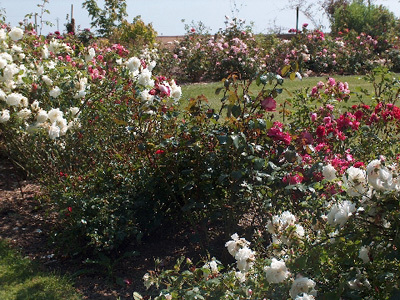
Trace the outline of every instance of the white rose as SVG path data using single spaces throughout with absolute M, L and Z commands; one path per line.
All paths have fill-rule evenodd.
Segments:
M 267 281 L 270 283 L 280 283 L 286 280 L 290 274 L 286 266 L 284 261 L 278 260 L 274 258 L 273 258 L 270 266 L 265 267 L 264 270 L 266 274 Z
M 73 117 L 77 117 L 79 112 L 79 108 L 77 107 L 72 107 L 69 109 L 71 114 Z
M 156 61 L 151 61 L 148 66 L 148 68 L 151 72 L 155 67 L 156 65 Z
M 6 59 L 2 58 L 0 58 L 0 68 L 3 69 L 8 63 Z
M 18 41 L 18 40 L 22 39 L 24 32 L 21 28 L 15 27 L 14 26 L 8 34 L 10 38 L 14 41 Z
M 243 272 L 248 272 L 252 267 L 254 263 L 255 259 L 255 252 L 251 250 L 251 249 L 247 247 L 243 247 L 236 253 L 235 258 L 237 262 L 237 266 L 240 271 Z
M 28 119 L 32 112 L 28 108 L 24 108 L 22 109 L 17 113 L 17 117 L 24 120 L 27 119 Z
M 35 111 L 36 109 L 36 111 L 40 109 L 40 106 L 39 101 L 35 100 L 31 105 L 31 109 Z
M 336 171 L 334 167 L 330 164 L 327 165 L 322 168 L 322 173 L 325 179 L 330 181 L 336 179 Z
M 8 53 L 6 52 L 4 52 L 0 54 L 0 56 L 1 58 L 6 60 L 8 62 L 12 62 L 13 60 L 12 56 Z
M 379 190 L 388 190 L 392 189 L 392 175 L 388 168 L 382 165 L 382 161 L 378 159 L 377 159 L 370 162 L 367 167 L 366 170 L 368 178 L 368 182 L 374 189 Z
M 303 293 L 302 296 L 299 296 L 299 295 L 294 299 L 297 300 L 315 300 L 315 297 L 311 295 L 306 294 L 308 293 Z
M 0 29 L 0 41 L 4 41 L 6 39 L 6 35 L 7 35 L 5 30 L 3 29 L 4 28 Z
M 316 294 L 315 287 L 316 283 L 312 280 L 306 277 L 300 277 L 296 279 L 295 279 L 289 292 L 290 296 L 294 299 L 298 294 L 302 293 L 305 293 Z
M 362 246 L 359 251 L 359 255 L 358 257 L 363 260 L 364 263 L 366 263 L 370 262 L 369 253 L 369 247 L 367 246 Z
M 7 94 L 6 96 L 5 92 L 1 89 L 0 90 L 0 100 L 5 101 L 6 101 Z
M 20 105 L 21 101 L 23 97 L 21 94 L 17 93 L 11 93 L 11 94 L 7 96 L 6 101 L 7 104 L 11 106 L 16 106 Z
M 140 68 L 141 64 L 141 62 L 139 58 L 135 57 L 130 57 L 126 63 L 127 68 L 128 67 L 131 72 L 135 72 L 136 71 Z
M 10 117 L 9 110 L 5 109 L 1 111 L 0 114 L 0 123 L 4 123 L 8 121 L 9 121 Z
M 47 121 L 48 117 L 47 112 L 44 110 L 40 110 L 37 115 L 36 118 L 37 123 L 43 123 Z
M 330 211 L 327 216 L 327 220 L 328 224 L 332 225 L 336 225 L 337 224 L 341 226 L 342 228 L 347 221 L 350 216 L 356 211 L 355 204 L 349 201 L 344 201 L 344 202 L 337 204 L 333 205 Z
M 12 52 L 21 53 L 22 52 L 22 48 L 20 46 L 14 45 L 13 45 L 11 49 Z
M 235 272 L 235 276 L 238 281 L 242 283 L 244 283 L 246 280 L 246 273 L 240 272 Z
M 94 48 L 90 48 L 88 52 L 88 55 L 85 55 L 85 60 L 86 62 L 90 62 L 95 56 L 95 52 Z
M 29 103 L 27 98 L 23 96 L 22 97 L 20 101 L 20 105 L 24 107 L 28 107 L 28 105 Z
M 288 211 L 284 211 L 281 215 L 280 217 L 282 220 L 284 224 L 289 225 L 294 225 L 296 220 L 296 218 L 293 214 Z
M 138 77 L 138 83 L 144 86 L 154 86 L 154 80 L 151 79 L 152 74 L 151 73 L 148 69 L 144 69 L 140 74 Z
M 347 188 L 347 193 L 351 196 L 358 196 L 362 195 L 367 192 L 367 186 L 366 175 L 365 171 L 359 168 L 351 167 L 349 168 L 348 168 L 345 175 L 343 175 L 344 186 Z
M 47 75 L 43 75 L 42 78 L 42 79 L 45 83 L 46 85 L 50 86 L 54 83 L 53 82 Z
M 59 137 L 60 135 L 60 129 L 54 122 L 49 128 L 49 133 L 48 131 L 50 139 L 55 139 Z
M 147 90 L 143 90 L 140 94 L 140 96 L 143 102 L 149 102 L 151 103 L 153 101 L 154 97 L 153 95 L 149 94 L 149 90 L 145 89 Z
M 49 57 L 50 53 L 48 48 L 47 45 L 44 45 L 43 49 L 42 50 L 42 58 L 47 59 Z
M 54 109 L 51 109 L 48 113 L 48 117 L 51 123 L 53 123 L 57 121 L 59 119 L 63 117 L 63 112 L 58 108 Z
M 62 44 L 57 40 L 53 39 L 52 41 L 51 39 L 49 46 L 48 45 L 48 50 L 55 54 L 56 54 L 61 50 L 62 46 Z
M 20 70 L 19 69 L 16 64 L 9 64 L 4 68 L 3 73 L 3 79 L 7 81 L 12 80 L 14 75 L 19 73 Z
M 61 89 L 57 86 L 53 88 L 49 93 L 50 96 L 54 98 L 56 98 L 61 95 Z
M 174 85 L 170 88 L 172 88 L 171 96 L 176 100 L 179 100 L 182 94 L 182 91 L 180 86 Z

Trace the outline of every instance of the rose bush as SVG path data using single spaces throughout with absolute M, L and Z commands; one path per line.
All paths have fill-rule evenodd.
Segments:
M 397 107 L 393 102 L 398 100 L 392 96 L 397 92 L 396 80 L 383 69 L 377 70 L 369 77 L 382 93 L 375 96 L 375 109 L 365 104 L 350 106 L 347 112 L 337 106 L 354 96 L 346 83 L 338 82 L 332 78 L 324 82 L 320 82 L 310 91 L 300 91 L 292 102 L 293 109 L 286 126 L 275 122 L 269 127 L 267 135 L 273 142 L 255 146 L 262 151 L 254 154 L 265 159 L 258 172 L 264 177 L 252 183 L 252 188 L 260 193 L 260 199 L 251 198 L 260 210 L 252 210 L 252 214 L 260 213 L 259 223 L 255 225 L 253 237 L 254 245 L 235 233 L 226 244 L 227 250 L 233 257 L 237 264 L 226 267 L 214 257 L 196 265 L 189 260 L 180 259 L 173 270 L 159 270 L 145 274 L 144 283 L 149 289 L 147 296 L 157 299 L 289 299 L 395 299 L 399 294 L 398 285 L 400 278 L 396 271 L 399 266 L 398 252 L 399 200 L 400 182 L 398 160 L 399 146 L 391 141 L 398 139 L 399 135 Z M 237 122 L 246 124 L 245 117 Z M 135 294 L 136 300 L 141 298 L 140 294 Z M 262 155 L 267 148 L 268 156 Z
M 58 245 L 73 253 L 81 249 L 112 249 L 133 235 L 139 239 L 143 234 L 136 216 L 143 216 L 143 226 L 153 221 L 150 212 L 148 217 L 138 212 L 142 206 L 151 210 L 140 195 L 131 197 L 135 186 L 128 186 L 145 170 L 140 168 L 155 159 L 157 155 L 150 146 L 155 132 L 161 136 L 163 131 L 168 132 L 167 124 L 175 120 L 173 107 L 181 95 L 181 90 L 174 80 L 153 76 L 154 62 L 134 57 L 127 57 L 128 51 L 118 44 L 102 49 L 94 45 L 84 48 L 53 37 L 49 40 L 38 38 L 33 31 L 13 39 L 15 29 L 9 31 L 3 27 L 2 58 L 1 122 L 2 142 L 9 156 L 29 173 L 41 181 L 52 200 L 51 209 L 59 213 L 60 227 L 56 228 L 55 239 Z M 132 151 L 140 155 L 135 156 Z
M 187 261 L 188 269 L 181 272 L 181 260 L 174 269 L 146 274 L 144 278 L 148 287 L 155 285 L 148 295 L 161 299 L 227 298 L 232 299 L 266 298 L 321 299 L 388 299 L 398 297 L 399 193 L 398 143 L 400 111 L 398 106 L 399 80 L 385 69 L 376 69 L 365 77 L 374 85 L 374 95 L 352 93 L 347 83 L 337 81 L 332 77 L 317 83 L 312 89 L 299 91 L 282 106 L 274 100 L 283 90 L 284 74 L 294 79 L 297 71 L 312 63 L 327 64 L 319 73 L 335 67 L 333 54 L 327 49 L 325 36 L 319 30 L 284 43 L 298 46 L 294 51 L 276 53 L 282 60 L 282 65 L 273 65 L 281 75 L 269 70 L 267 60 L 254 62 L 249 46 L 257 42 L 250 32 L 240 30 L 235 21 L 223 35 L 208 39 L 210 50 L 222 47 L 208 63 L 225 60 L 217 73 L 225 78 L 216 93 L 221 96 L 221 110 L 217 111 L 208 105 L 204 96 L 190 99 L 180 108 L 181 89 L 173 79 L 154 75 L 156 51 L 146 50 L 138 57 L 130 57 L 128 51 L 118 43 L 105 48 L 94 43 L 86 47 L 74 43 L 74 38 L 56 34 L 46 38 L 37 36 L 35 32 L 5 27 L 0 30 L 0 117 L 1 143 L 9 157 L 42 183 L 49 198 L 49 207 L 61 220 L 54 233 L 54 242 L 59 249 L 73 255 L 81 253 L 114 252 L 163 226 L 189 225 L 199 236 L 207 250 L 210 245 L 209 228 L 218 223 L 220 236 L 232 237 L 225 245 L 235 264 L 223 271 L 223 263 L 211 258 L 199 265 Z M 364 43 L 369 44 L 358 60 L 374 54 L 372 37 L 360 35 L 354 49 Z M 205 56 L 201 43 L 198 49 L 187 48 L 180 59 L 193 59 L 193 51 Z M 332 43 L 341 49 L 347 41 L 339 39 Z M 193 32 L 187 43 L 203 38 Z M 256 94 L 249 91 L 253 82 L 260 88 Z M 206 76 L 201 69 L 195 76 Z M 249 232 L 254 232 L 251 245 Z M 366 71 L 372 64 L 359 70 Z
M 334 34 L 326 34 L 319 30 L 308 30 L 306 23 L 298 32 L 291 30 L 294 35 L 283 38 L 279 38 L 254 34 L 251 26 L 247 26 L 244 21 L 235 18 L 231 20 L 227 18 L 225 28 L 212 35 L 205 30 L 192 27 L 187 27 L 187 32 L 182 40 L 171 43 L 166 47 L 159 47 L 160 57 L 158 67 L 162 72 L 181 81 L 191 82 L 204 81 L 218 81 L 234 73 L 246 78 L 250 78 L 252 74 L 266 70 L 275 73 L 280 73 L 283 66 L 297 63 L 301 74 L 306 76 L 318 74 L 364 74 L 379 66 L 386 66 L 394 70 L 398 70 L 398 39 L 394 34 L 389 32 L 385 34 L 385 38 L 351 30 L 346 28 Z

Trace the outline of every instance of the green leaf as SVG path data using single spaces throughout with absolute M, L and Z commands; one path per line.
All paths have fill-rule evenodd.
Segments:
M 219 95 L 221 91 L 223 88 L 224 87 L 220 87 L 216 89 L 215 94 L 215 95 Z
M 119 277 L 115 277 L 117 278 L 115 279 L 117 284 L 121 286 L 125 286 L 125 282 L 124 282 L 123 278 Z
M 231 135 L 230 137 L 232 141 L 235 148 L 238 149 L 240 146 L 240 137 L 237 135 Z
M 242 176 L 243 176 L 241 171 L 234 171 L 231 173 L 231 177 L 236 180 L 238 180 L 242 178 Z
M 281 71 L 282 76 L 286 76 L 286 75 L 289 71 L 291 67 L 289 66 L 291 65 L 287 65 L 283 67 Z
M 181 208 L 182 211 L 184 212 L 188 212 L 194 208 L 195 207 L 195 203 L 191 202 L 192 203 L 188 203 Z
M 266 120 L 266 128 L 268 131 L 271 127 L 272 129 L 273 123 L 271 120 Z
M 307 264 L 307 257 L 305 256 L 301 256 L 299 257 L 295 260 L 294 265 L 297 269 L 301 269 L 299 270 L 305 269 L 305 268 Z
M 280 168 L 272 162 L 270 161 L 269 160 L 268 165 L 274 170 L 280 170 Z
M 328 292 L 330 293 L 326 293 L 322 295 L 321 299 L 326 300 L 340 300 L 340 296 L 336 296 L 338 295 L 334 292 Z
M 232 113 L 235 118 L 238 118 L 239 117 L 241 113 L 241 110 L 240 106 L 236 105 L 235 104 L 232 108 Z
M 223 145 L 227 143 L 228 137 L 227 135 L 221 135 L 217 136 L 217 138 L 220 144 Z
M 254 161 L 254 169 L 256 170 L 260 170 L 264 167 L 265 161 L 264 159 L 260 158 L 256 158 Z
M 182 170 L 181 173 L 182 175 L 186 176 L 190 175 L 193 171 L 193 169 L 184 169 L 186 170 Z
M 227 178 L 229 178 L 229 175 L 225 174 L 223 174 L 219 176 L 218 181 L 220 183 L 221 183 Z
M 389 297 L 389 300 L 395 300 L 400 299 L 400 290 L 396 289 L 392 292 L 390 299 Z
M 114 122 L 118 125 L 122 125 L 127 126 L 128 124 L 128 123 L 122 120 L 116 119 L 114 119 Z
M 256 81 L 256 85 L 259 86 L 261 84 L 261 80 L 260 77 L 257 77 Z
M 125 252 L 121 258 L 127 258 L 140 255 L 140 252 L 136 251 L 127 251 L 129 252 Z

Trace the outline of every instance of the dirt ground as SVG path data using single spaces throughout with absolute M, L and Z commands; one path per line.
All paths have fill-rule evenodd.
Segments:
M 54 271 L 58 274 L 70 277 L 76 289 L 84 295 L 84 299 L 132 299 L 133 291 L 144 292 L 142 277 L 149 270 L 153 270 L 155 258 L 160 258 L 162 266 L 171 267 L 179 256 L 190 256 L 198 250 L 196 245 L 188 242 L 188 233 L 175 233 L 172 237 L 170 232 L 158 232 L 156 238 L 149 238 L 140 246 L 133 249 L 129 244 L 124 251 L 137 250 L 141 255 L 125 259 L 116 264 L 112 277 L 107 277 L 101 268 L 94 272 L 86 272 L 92 267 L 81 263 L 85 258 L 74 259 L 67 257 L 58 256 L 50 242 L 52 229 L 57 220 L 57 215 L 48 213 L 47 204 L 40 201 L 44 197 L 39 197 L 41 192 L 40 185 L 34 181 L 26 180 L 6 158 L 0 156 L 0 239 L 5 239 L 25 256 L 38 263 L 44 271 Z M 115 282 L 117 277 L 121 278 L 124 282 L 122 285 Z

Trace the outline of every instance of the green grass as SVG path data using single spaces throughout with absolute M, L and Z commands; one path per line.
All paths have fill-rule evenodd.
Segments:
M 195 98 L 199 95 L 203 95 L 208 99 L 209 103 L 212 108 L 219 109 L 221 104 L 222 92 L 218 95 L 214 94 L 216 89 L 223 86 L 222 82 L 215 82 L 211 83 L 195 83 L 182 86 L 182 98 L 183 102 L 191 98 Z M 301 80 L 297 79 L 292 81 L 288 79 L 285 79 L 283 87 L 291 93 L 304 88 L 311 88 L 317 84 L 320 81 L 326 82 L 328 76 L 323 77 L 314 77 L 304 78 Z M 355 88 L 358 87 L 365 89 L 371 92 L 373 91 L 373 85 L 362 79 L 364 77 L 360 75 L 353 76 L 332 76 L 337 81 L 348 82 L 349 87 L 352 92 L 356 90 Z M 291 97 L 287 91 L 283 91 L 283 93 L 278 96 L 277 101 L 282 102 L 286 99 Z M 255 83 L 253 83 L 250 90 L 253 94 L 257 95 L 258 91 L 261 90 L 261 87 L 257 87 Z M 352 95 L 350 103 L 354 103 L 357 99 L 355 95 Z
M 75 291 L 70 282 L 65 279 L 53 274 L 46 274 L 40 271 L 38 267 L 27 258 L 23 258 L 15 250 L 11 249 L 5 241 L 0 240 L 0 299 L 3 300 L 40 300 L 59 300 L 61 299 L 76 300 L 83 298 Z

